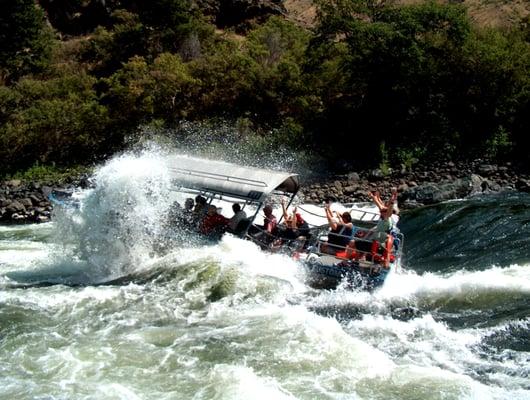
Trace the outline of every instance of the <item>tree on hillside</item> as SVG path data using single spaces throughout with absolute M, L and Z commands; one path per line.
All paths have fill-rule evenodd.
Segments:
M 112 12 L 112 17 L 114 24 L 110 30 L 103 27 L 98 27 L 93 33 L 85 45 L 82 56 L 84 60 L 91 63 L 94 74 L 101 76 L 109 76 L 123 66 L 131 57 L 138 56 L 145 56 L 147 53 L 148 41 L 145 32 L 145 28 L 142 24 L 137 14 L 121 9 Z
M 0 87 L 0 169 L 5 172 L 29 167 L 35 163 L 65 165 L 85 162 L 102 153 L 111 149 L 113 137 L 116 133 L 108 128 L 109 122 L 107 109 L 99 103 L 94 87 L 96 79 L 76 70 L 51 79 L 45 80 L 24 77 L 9 87 Z
M 366 150 L 356 155 L 355 159 L 362 164 L 376 161 L 374 157 L 382 141 L 394 148 L 401 141 L 413 142 L 422 140 L 427 144 L 435 144 L 435 139 L 450 140 L 452 125 L 448 118 L 447 108 L 450 104 L 451 77 L 470 31 L 470 25 L 463 8 L 432 3 L 399 7 L 382 3 L 375 8 L 373 1 L 349 0 L 322 1 L 320 12 L 320 20 L 316 36 L 310 47 L 309 68 L 314 68 L 319 79 L 324 110 L 314 126 L 319 126 L 322 141 L 331 145 L 341 142 L 345 157 L 359 148 Z M 340 72 L 339 76 L 330 69 L 328 77 L 322 75 L 320 65 L 333 64 Z
M 121 68 L 122 64 L 127 63 L 129 59 L 136 56 L 143 57 L 150 63 L 164 52 L 178 53 L 183 61 L 188 61 L 198 58 L 202 55 L 203 49 L 213 37 L 214 29 L 203 21 L 200 16 L 192 12 L 189 0 L 158 0 L 153 2 L 143 2 L 123 1 L 123 9 L 117 9 L 112 12 L 111 17 L 112 23 L 107 27 L 98 27 L 90 37 L 84 50 L 83 59 L 92 63 L 93 71 L 99 76 L 109 76 Z
M 181 52 L 182 46 L 186 47 L 185 53 L 189 52 L 189 47 L 190 38 L 194 38 L 199 41 L 204 38 L 211 35 L 212 31 L 205 26 L 201 21 L 200 12 L 196 9 L 192 11 L 192 4 L 190 0 L 153 0 L 149 2 L 138 2 L 137 6 L 137 10 L 140 20 L 144 26 L 150 40 L 151 51 L 155 56 L 164 52 Z
M 26 74 L 42 71 L 49 63 L 53 41 L 52 29 L 47 26 L 44 13 L 34 0 L 0 0 L 0 80 L 7 81 L 13 81 Z

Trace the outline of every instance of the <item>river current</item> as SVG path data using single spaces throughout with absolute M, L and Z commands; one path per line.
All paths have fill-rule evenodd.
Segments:
M 400 226 L 405 236 L 404 255 L 401 270 L 393 271 L 382 288 L 370 293 L 339 288 L 333 291 L 319 290 L 306 286 L 304 267 L 284 255 L 263 253 L 252 243 L 227 235 L 218 244 L 203 243 L 188 235 L 159 247 L 164 219 L 173 200 L 164 157 L 153 153 L 117 157 L 95 171 L 96 188 L 77 193 L 77 208 L 57 208 L 52 223 L 20 226 L 0 226 L 0 399 L 429 399 L 530 399 L 530 195 L 511 192 L 451 202 L 403 213 Z

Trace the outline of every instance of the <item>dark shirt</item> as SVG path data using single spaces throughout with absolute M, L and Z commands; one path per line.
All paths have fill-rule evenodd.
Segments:
M 310 229 L 308 224 L 304 221 L 300 222 L 302 223 L 297 224 L 296 230 L 290 227 L 285 228 L 284 230 L 280 232 L 280 235 L 284 238 L 291 240 L 293 240 L 301 236 L 303 236 L 308 237 Z
M 307 222 L 305 221 L 302 222 L 302 223 L 297 226 L 297 228 L 299 236 L 308 236 L 310 231 L 310 228 Z
M 345 225 L 338 225 L 336 229 L 331 230 L 328 235 L 328 242 L 330 245 L 334 245 L 342 247 L 346 247 L 349 242 L 350 242 L 353 231 L 352 227 L 348 227 Z

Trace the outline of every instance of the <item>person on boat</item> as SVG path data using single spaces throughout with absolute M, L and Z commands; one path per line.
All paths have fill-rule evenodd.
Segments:
M 277 219 L 273 214 L 273 209 L 271 205 L 267 203 L 263 209 L 265 215 L 264 218 L 263 230 L 269 234 L 275 234 L 277 230 Z
M 277 219 L 273 213 L 273 209 L 271 205 L 266 204 L 263 209 L 264 214 L 263 225 L 253 224 L 249 227 L 248 233 L 253 237 L 256 242 L 262 246 L 262 248 L 270 249 L 273 242 L 277 239 L 278 227 Z
M 194 228 L 196 228 L 198 219 L 197 215 L 194 212 L 194 200 L 191 198 L 187 198 L 184 203 L 184 208 L 181 208 L 177 218 L 177 222 L 180 227 L 188 230 Z
M 292 232 L 293 228 L 293 224 L 295 228 L 296 223 L 294 220 L 294 215 L 290 215 L 288 212 L 285 202 L 285 201 L 282 197 L 281 201 L 282 211 L 282 215 L 283 223 L 281 224 L 281 228 L 279 229 L 282 237 L 286 237 L 288 236 L 283 233 L 288 231 Z
M 390 198 L 385 204 L 377 191 L 368 193 L 378 208 L 380 213 L 380 217 L 374 230 L 372 248 L 371 254 L 380 251 L 380 248 L 387 249 L 386 254 L 383 261 L 383 265 L 388 268 L 390 263 L 391 251 L 388 250 L 392 247 L 394 239 L 392 232 L 396 230 L 395 223 L 400 220 L 396 211 L 400 210 L 394 207 L 397 205 L 397 191 L 394 187 Z
M 308 223 L 303 218 L 300 213 L 296 213 L 296 207 L 294 210 L 295 228 L 297 232 L 297 237 L 298 237 L 302 236 L 307 238 L 310 234 L 310 228 Z
M 186 198 L 184 205 L 184 210 L 189 213 L 193 211 L 194 207 L 194 200 L 191 198 Z
M 350 213 L 346 211 L 341 214 L 337 212 L 335 218 L 333 215 L 328 202 L 325 207 L 326 216 L 331 230 L 328 234 L 328 239 L 327 243 L 322 243 L 321 250 L 332 255 L 344 250 L 349 244 L 351 240 L 353 232 L 353 225 Z
M 200 217 L 202 217 L 207 211 L 207 199 L 201 195 L 197 195 L 195 198 L 195 205 L 193 210 L 196 215 Z
M 308 223 L 302 218 L 301 214 L 297 212 L 297 208 L 294 207 L 292 215 L 289 214 L 287 208 L 286 209 L 284 198 L 281 202 L 282 206 L 284 225 L 284 229 L 281 230 L 281 237 L 289 240 L 293 240 L 303 236 L 307 238 L 310 229 Z
M 376 235 L 376 239 L 384 241 L 386 240 L 386 235 L 390 233 L 394 226 L 395 222 L 399 221 L 399 216 L 396 214 L 394 214 L 394 206 L 397 200 L 397 190 L 394 188 L 391 196 L 387 203 L 384 203 L 379 194 L 379 192 L 370 192 L 369 194 L 378 208 L 380 213 L 380 218 L 377 224 L 375 229 Z
M 229 220 L 222 215 L 218 213 L 217 207 L 213 205 L 209 205 L 208 207 L 206 216 L 202 220 L 199 227 L 200 232 L 205 235 L 221 235 L 225 230 L 228 224 Z
M 174 201 L 171 206 L 169 210 L 169 222 L 170 224 L 174 222 L 182 213 L 182 208 L 179 202 L 178 201 Z
M 233 209 L 234 214 L 230 219 L 228 223 L 228 227 L 231 232 L 237 232 L 239 223 L 243 220 L 247 218 L 247 214 L 242 210 L 240 204 L 236 203 L 235 202 L 232 206 L 232 211 Z

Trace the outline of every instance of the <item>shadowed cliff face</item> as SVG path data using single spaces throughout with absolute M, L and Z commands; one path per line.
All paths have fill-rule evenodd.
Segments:
M 96 26 L 107 26 L 111 21 L 110 14 L 118 5 L 116 1 L 94 0 L 89 1 L 57 0 L 40 0 L 39 3 L 45 10 L 52 26 L 62 33 L 67 34 L 76 35 L 91 32 Z
M 114 0 L 93 0 L 85 1 L 63 0 L 40 0 L 40 4 L 45 10 L 49 20 L 53 27 L 62 33 L 70 35 L 86 34 L 99 26 L 107 26 L 111 24 L 112 20 L 111 16 L 112 12 L 118 9 L 125 9 L 134 13 L 140 8 L 135 0 L 118 1 Z M 211 17 L 218 27 L 228 27 L 237 26 L 250 21 L 260 22 L 272 15 L 285 15 L 286 11 L 282 0 L 189 0 L 189 6 L 199 8 L 207 16 Z
M 219 4 L 219 10 L 216 16 L 216 25 L 219 27 L 227 27 L 239 25 L 249 20 L 262 20 L 271 15 L 284 15 L 286 10 L 284 6 L 282 0 L 217 0 L 214 2 Z M 212 2 L 212 1 L 206 0 L 205 3 Z M 201 5 L 201 0 L 197 1 Z

